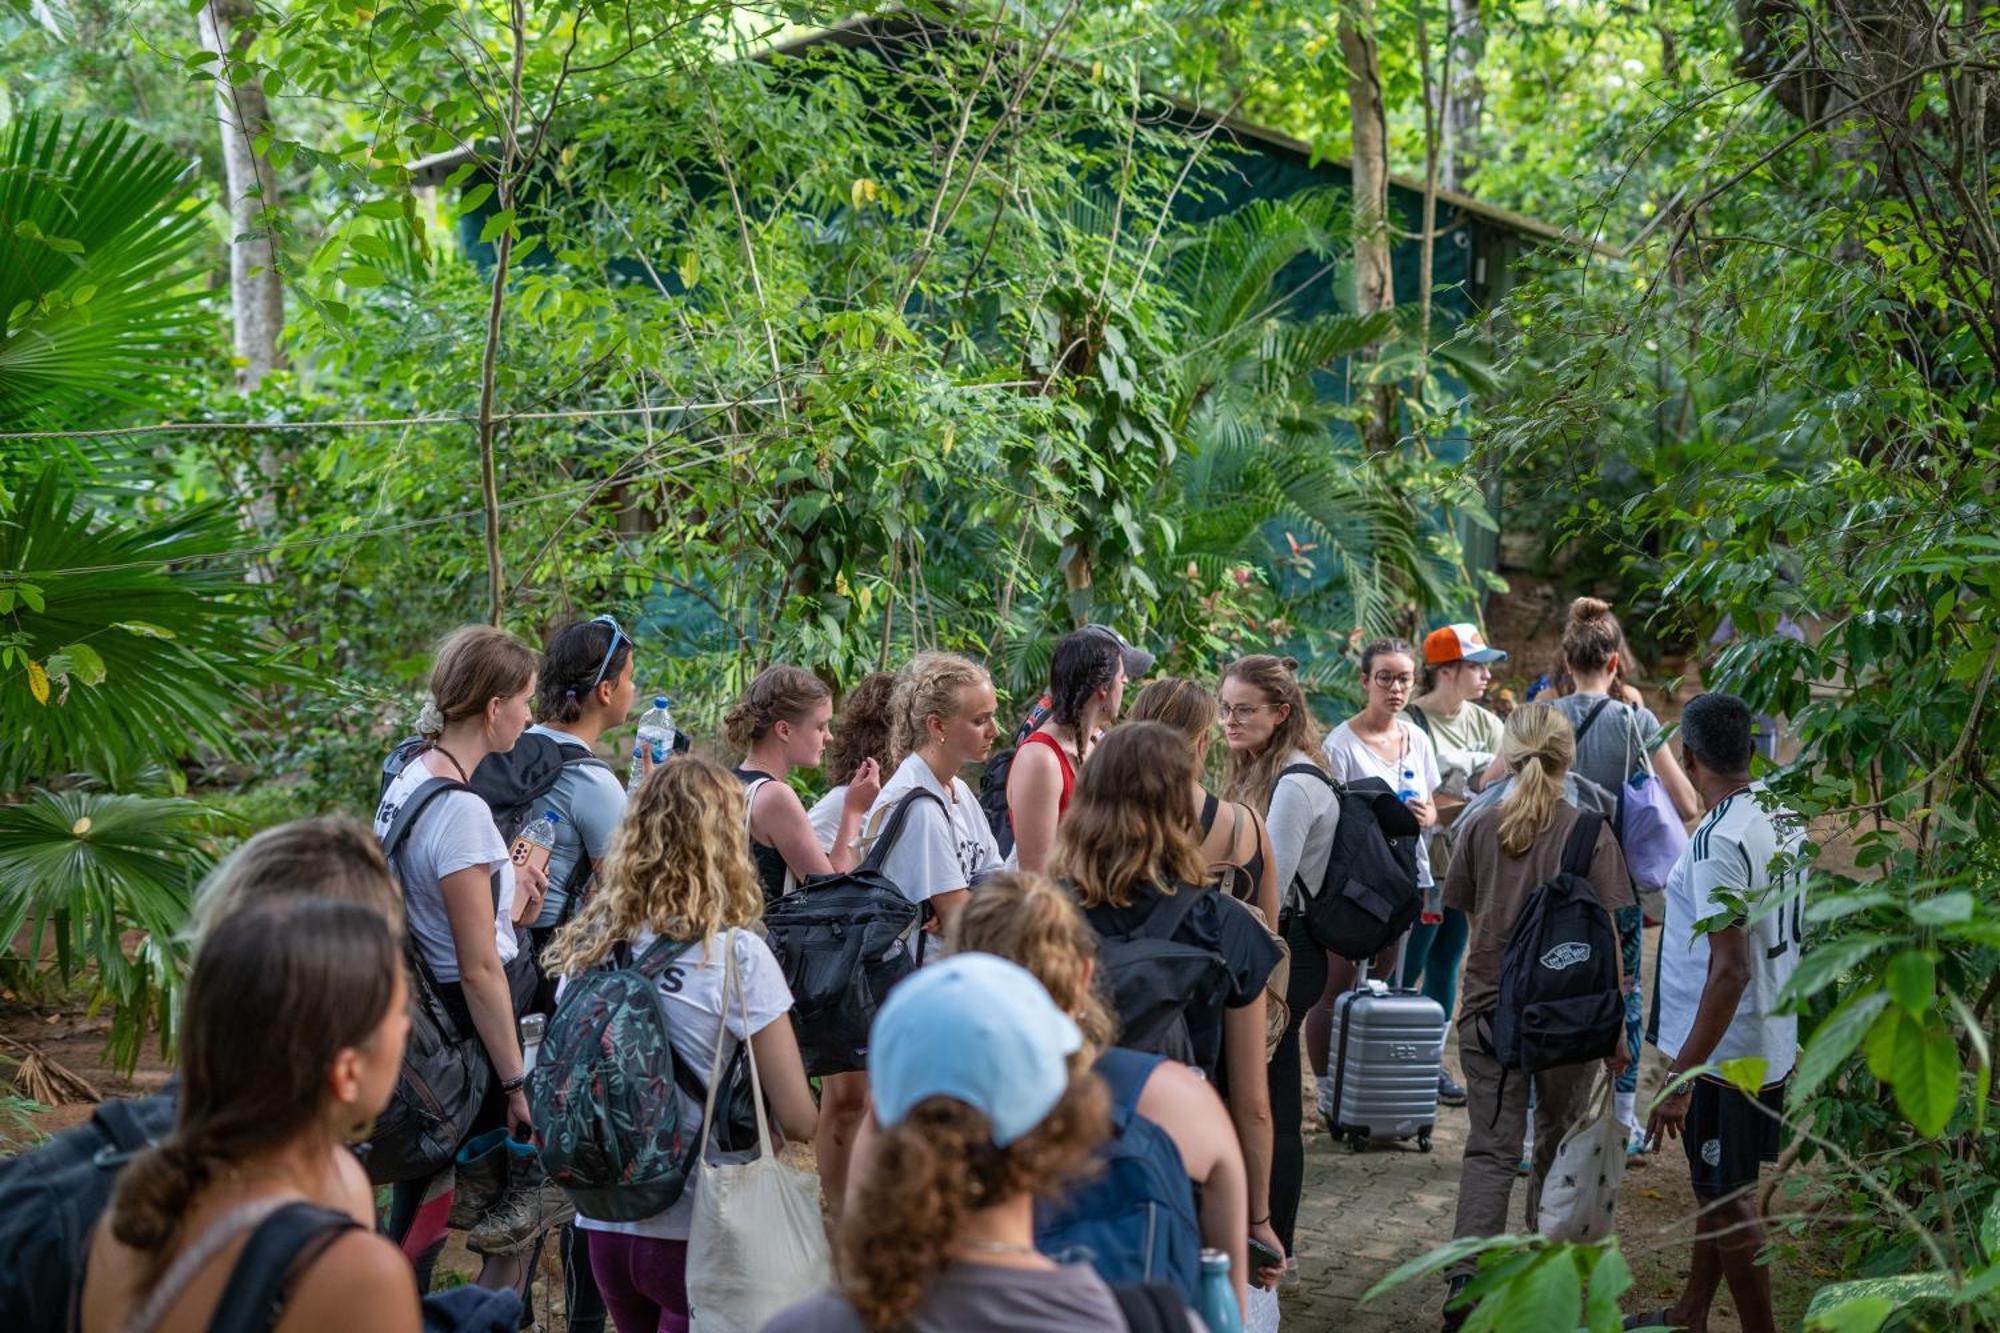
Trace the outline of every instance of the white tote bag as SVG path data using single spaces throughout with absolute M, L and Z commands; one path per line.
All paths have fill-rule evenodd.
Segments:
M 1537 1229 L 1542 1236 L 1559 1242 L 1594 1243 L 1612 1234 L 1616 1196 L 1626 1166 L 1626 1129 L 1615 1115 L 1612 1078 L 1601 1077 L 1601 1094 L 1593 1099 L 1593 1112 L 1563 1137 L 1541 1195 Z
M 713 1164 L 701 1158 L 686 1262 L 692 1333 L 756 1333 L 779 1311 L 828 1287 L 831 1277 L 829 1248 L 822 1216 L 817 1176 L 788 1167 L 774 1152 L 754 1050 L 747 1051 L 761 1154 L 745 1164 Z M 724 931 L 723 1011 L 735 1002 L 748 1024 L 747 1006 L 729 932 Z M 719 1034 L 704 1111 L 703 1132 L 706 1137 L 714 1120 L 716 1089 L 722 1077 L 724 1042 Z

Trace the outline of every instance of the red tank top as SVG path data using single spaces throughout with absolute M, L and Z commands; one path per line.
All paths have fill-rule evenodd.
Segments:
M 1062 787 L 1058 808 L 1059 816 L 1065 812 L 1071 800 L 1075 785 L 1075 771 L 1068 754 L 1058 742 L 1046 732 L 1037 731 L 1030 734 L 1018 748 L 1025 748 L 1028 744 L 1040 743 L 1053 751 L 1058 759 L 1062 776 Z M 1011 811 L 1009 819 L 1011 825 Z

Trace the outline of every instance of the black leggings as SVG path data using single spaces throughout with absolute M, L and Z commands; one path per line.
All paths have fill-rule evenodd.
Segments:
M 1300 1030 L 1308 1009 L 1322 996 L 1327 980 L 1326 951 L 1307 938 L 1302 917 L 1289 911 L 1281 914 L 1280 931 L 1291 947 L 1291 968 L 1285 997 L 1290 1012 L 1283 1036 L 1267 1066 L 1273 1133 L 1272 1163 L 1269 1195 L 1273 1227 L 1289 1256 L 1293 1252 L 1294 1232 L 1302 1195 L 1304 1160 L 1302 1129 L 1302 1079 Z

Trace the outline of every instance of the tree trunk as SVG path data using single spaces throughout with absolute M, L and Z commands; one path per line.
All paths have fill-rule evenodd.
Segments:
M 278 206 L 275 177 L 268 160 L 254 151 L 253 140 L 269 126 L 268 105 L 261 83 L 251 74 L 239 79 L 236 62 L 255 37 L 250 0 L 210 0 L 199 13 L 200 38 L 205 48 L 218 53 L 216 90 L 217 112 L 231 226 L 231 290 L 237 387 L 244 393 L 255 389 L 269 372 L 280 365 L 278 343 L 284 320 L 283 294 L 271 226 L 262 215 Z
M 1388 219 L 1388 138 L 1372 0 L 1350 0 L 1340 11 L 1337 33 L 1348 72 L 1351 123 L 1353 279 L 1355 313 L 1363 316 L 1394 307 L 1395 299 L 1391 261 L 1392 243 Z M 1372 385 L 1373 407 L 1362 427 L 1363 442 L 1373 452 L 1392 447 L 1397 434 L 1396 395 L 1392 384 Z
M 1483 88 L 1477 72 L 1484 42 L 1480 0 L 1449 0 L 1449 33 L 1443 81 L 1443 126 L 1440 149 L 1439 184 L 1446 191 L 1463 192 L 1476 162 L 1477 136 L 1483 109 Z

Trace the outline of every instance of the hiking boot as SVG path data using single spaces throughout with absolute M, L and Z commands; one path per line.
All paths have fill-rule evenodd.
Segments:
M 1467 1091 L 1451 1077 L 1448 1072 L 1440 1069 L 1437 1086 L 1437 1099 L 1440 1105 L 1452 1107 L 1461 1107 L 1467 1104 Z
M 1451 1302 L 1457 1298 L 1470 1281 L 1470 1277 L 1466 1275 L 1457 1275 L 1448 1279 L 1442 1325 L 1442 1333 L 1459 1333 L 1469 1314 L 1469 1309 L 1451 1309 Z
M 464 1231 L 472 1229 L 499 1201 L 508 1183 L 509 1155 L 506 1130 L 500 1129 L 468 1141 L 454 1159 L 454 1194 L 447 1225 L 452 1230 Z
M 530 1248 L 545 1232 L 573 1219 L 577 1212 L 567 1193 L 535 1165 L 519 1165 L 506 1195 L 473 1228 L 467 1238 L 468 1249 L 483 1256 L 515 1254 Z

